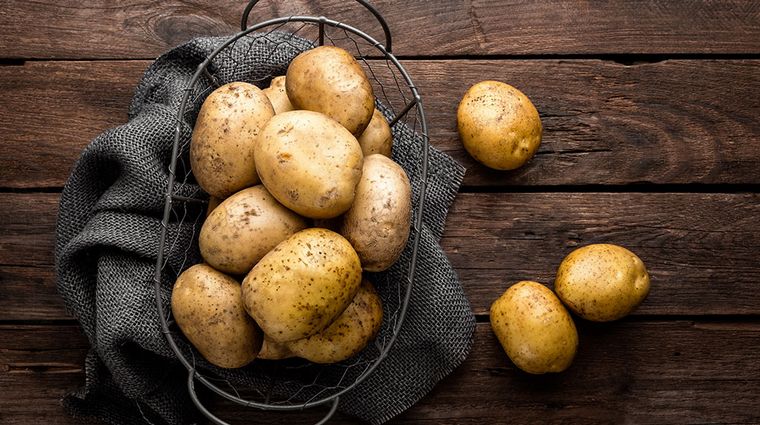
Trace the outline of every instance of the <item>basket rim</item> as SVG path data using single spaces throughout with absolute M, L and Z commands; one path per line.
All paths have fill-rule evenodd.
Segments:
M 218 395 L 237 404 L 268 411 L 295 411 L 324 405 L 333 402 L 332 407 L 323 421 L 329 418 L 336 410 L 340 396 L 348 392 L 368 378 L 386 357 L 394 345 L 406 315 L 413 287 L 422 225 L 423 212 L 427 196 L 426 191 L 428 175 L 429 151 L 429 137 L 422 99 L 409 74 L 396 57 L 370 35 L 350 25 L 321 16 L 292 15 L 292 16 L 275 18 L 257 23 L 231 36 L 211 53 L 206 58 L 198 67 L 191 80 L 187 82 L 177 116 L 164 208 L 159 238 L 159 242 L 154 281 L 157 308 L 162 331 L 173 352 L 188 371 L 188 380 L 187 387 L 193 401 L 203 414 L 220 424 L 226 424 L 212 415 L 198 400 L 194 384 L 196 380 Z M 198 372 L 192 363 L 185 357 L 172 336 L 162 298 L 161 282 L 168 227 L 174 201 L 184 202 L 193 200 L 173 194 L 183 121 L 191 91 L 216 56 L 237 40 L 255 31 L 272 25 L 285 24 L 291 22 L 317 23 L 322 28 L 326 25 L 348 31 L 364 39 L 381 52 L 400 72 L 413 95 L 411 101 L 388 125 L 393 126 L 403 116 L 416 106 L 419 117 L 422 155 L 417 209 L 413 217 L 412 226 L 414 233 L 411 256 L 406 277 L 406 292 L 398 310 L 398 318 L 388 341 L 372 364 L 352 383 L 334 393 L 318 399 L 296 404 L 274 404 L 245 400 L 220 388 Z

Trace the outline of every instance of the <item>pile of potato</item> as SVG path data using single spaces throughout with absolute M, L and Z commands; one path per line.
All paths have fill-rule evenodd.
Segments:
M 304 52 L 292 61 L 285 76 L 276 77 L 264 91 L 246 82 L 230 82 L 211 93 L 201 107 L 192 136 L 190 151 L 191 168 L 198 183 L 211 197 L 208 215 L 199 234 L 199 248 L 205 263 L 188 268 L 176 280 L 171 301 L 174 319 L 187 338 L 210 363 L 227 368 L 241 367 L 256 359 L 278 359 L 297 356 L 317 363 L 337 363 L 358 354 L 377 334 L 382 322 L 383 308 L 375 288 L 361 273 L 383 271 L 397 261 L 409 237 L 411 214 L 411 186 L 405 171 L 391 159 L 392 134 L 385 118 L 375 107 L 374 90 L 361 67 L 351 54 L 337 47 L 323 46 Z

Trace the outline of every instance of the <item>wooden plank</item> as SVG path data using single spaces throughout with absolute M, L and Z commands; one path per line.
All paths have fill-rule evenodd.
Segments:
M 753 293 L 758 281 L 760 241 L 756 217 L 760 216 L 760 194 L 606 193 L 496 193 L 492 194 L 460 194 L 449 216 L 442 244 L 450 260 L 457 270 L 474 310 L 479 313 L 487 313 L 491 303 L 511 284 L 520 280 L 533 280 L 552 285 L 557 268 L 564 257 L 577 247 L 593 243 L 615 243 L 626 247 L 639 255 L 651 273 L 652 287 L 649 296 L 635 314 L 643 315 L 656 314 L 757 314 L 760 296 Z
M 654 0 L 631 2 L 623 0 L 579 2 L 571 0 L 549 1 L 427 1 L 423 2 L 380 0 L 374 2 L 386 18 L 393 32 L 395 52 L 401 55 L 498 55 L 642 53 L 758 53 L 760 49 L 760 10 L 756 3 L 743 0 L 706 0 L 665 2 Z M 150 58 L 175 45 L 200 35 L 226 35 L 237 31 L 244 2 L 239 0 L 189 2 L 174 0 L 157 3 L 121 2 L 117 5 L 105 0 L 45 2 L 14 0 L 5 2 L 0 19 L 0 43 L 3 57 L 59 58 Z M 357 5 L 347 5 L 338 0 L 324 0 L 317 2 L 300 0 L 288 2 L 274 1 L 264 2 L 255 8 L 250 22 L 291 14 L 324 15 L 360 28 L 380 39 L 382 32 L 371 16 Z
M 760 250 L 760 236 L 755 219 L 760 215 L 760 194 L 613 193 L 470 193 L 460 194 L 449 217 L 442 245 L 460 277 L 474 311 L 479 314 L 487 313 L 490 303 L 513 282 L 526 279 L 552 284 L 556 269 L 564 256 L 577 246 L 603 242 L 622 244 L 638 254 L 649 268 L 653 279 L 651 293 L 635 315 L 760 315 L 760 292 L 756 291 L 760 272 L 757 254 Z M 0 265 L 19 274 L 4 277 L 0 300 L 0 319 L 67 318 L 58 301 L 51 270 L 56 194 L 0 194 L 0 203 L 11 207 L 0 211 Z M 28 289 L 29 282 L 34 282 L 33 291 Z
M 422 93 L 433 144 L 467 166 L 466 186 L 598 185 L 621 185 L 635 183 L 674 184 L 760 184 L 760 88 L 760 60 L 712 61 L 678 60 L 628 67 L 606 61 L 580 60 L 529 60 L 445 61 L 409 61 L 405 63 Z M 35 62 L 16 67 L 0 67 L 0 123 L 6 142 L 0 145 L 0 188 L 61 187 L 81 149 L 102 130 L 124 123 L 132 91 L 148 62 Z M 533 99 L 542 115 L 545 137 L 537 156 L 524 168 L 511 172 L 495 172 L 477 164 L 464 152 L 456 132 L 456 106 L 469 84 L 485 79 L 502 79 L 522 89 Z
M 66 416 L 60 404 L 60 400 L 67 392 L 75 390 L 84 384 L 83 366 L 88 344 L 78 325 L 56 326 L 0 325 L 0 387 L 6 389 L 0 397 L 0 420 L 3 424 L 16 425 L 35 423 L 56 424 L 69 424 L 82 423 Z
M 756 323 L 698 322 L 623 322 L 598 325 L 579 321 L 580 348 L 573 365 L 565 373 L 548 376 L 533 376 L 517 371 L 504 354 L 486 322 L 478 324 L 473 349 L 465 363 L 414 407 L 392 422 L 398 424 L 567 423 L 757 423 L 760 419 L 760 380 L 755 372 L 760 367 L 760 356 L 756 349 L 760 342 L 760 326 Z M 63 424 L 78 423 L 66 417 L 57 401 L 65 392 L 83 384 L 82 366 L 87 344 L 79 329 L 73 326 L 0 326 L 0 382 L 3 388 L 16 388 L 24 391 L 5 391 L 0 399 L 0 417 L 7 424 L 46 423 Z M 223 418 L 239 423 L 250 420 L 266 423 L 313 423 L 315 416 L 309 412 L 294 415 L 266 414 L 219 402 L 211 402 L 211 408 Z M 356 422 L 342 416 L 334 423 L 347 424 Z
M 127 111 L 134 88 L 148 62 L 100 63 L 84 62 L 51 63 L 35 62 L 20 66 L 0 67 L 0 89 L 4 94 L 0 99 L 0 125 L 6 140 L 0 146 L 0 155 L 4 158 L 0 167 L 0 187 L 41 187 L 62 186 L 81 151 L 88 142 L 102 131 L 127 121 Z
M 11 194 L 5 193 L 0 195 L 0 205 L 4 205 L 0 210 L 0 263 L 3 267 L 24 266 L 40 266 L 50 269 L 53 264 L 55 232 L 59 194 Z M 13 282 L 15 278 L 7 276 L 9 282 Z
M 0 266 L 0 320 L 4 321 L 15 320 L 57 320 L 69 318 L 62 299 L 56 290 L 56 284 L 54 268 L 50 260 L 52 253 L 48 252 L 48 260 L 46 265 L 16 266 Z

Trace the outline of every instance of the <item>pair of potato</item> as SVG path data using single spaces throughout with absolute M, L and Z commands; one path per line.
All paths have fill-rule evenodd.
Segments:
M 191 144 L 190 155 L 195 180 L 219 203 L 211 208 L 199 236 L 200 251 L 207 264 L 193 266 L 177 278 L 171 306 L 180 329 L 209 361 L 221 367 L 240 367 L 258 356 L 271 359 L 298 356 L 320 363 L 337 362 L 356 354 L 378 333 L 382 319 L 382 304 L 371 283 L 362 280 L 362 271 L 383 271 L 396 262 L 408 239 L 411 215 L 411 188 L 404 170 L 389 158 L 392 139 L 386 119 L 375 109 L 372 88 L 357 61 L 343 49 L 321 47 L 300 54 L 291 64 L 285 77 L 278 77 L 264 90 L 243 82 L 229 83 L 210 94 L 200 109 Z M 242 287 L 232 276 L 244 276 Z M 331 230 L 310 226 L 328 226 Z
M 382 304 L 379 296 L 370 282 L 364 279 L 345 309 L 325 328 L 306 337 L 288 342 L 278 342 L 265 336 L 249 314 L 247 306 L 258 297 L 245 292 L 259 291 L 256 286 L 262 286 L 255 276 L 251 284 L 242 286 L 236 280 L 205 264 L 198 264 L 189 268 L 178 277 L 172 293 L 172 310 L 176 322 L 188 339 L 210 363 L 226 368 L 238 368 L 248 364 L 257 358 L 273 360 L 297 356 L 318 363 L 333 363 L 345 360 L 355 355 L 365 347 L 379 332 L 383 315 Z M 303 304 L 294 303 L 281 295 L 287 304 L 274 313 L 281 316 L 283 310 L 302 309 Z M 270 281 L 262 284 L 271 290 L 275 285 Z M 312 271 L 312 276 L 320 273 Z M 306 285 L 313 285 L 310 280 Z M 305 281 L 297 283 L 303 285 Z
M 558 270 L 555 282 L 555 290 L 557 295 L 544 285 L 531 281 L 521 281 L 512 286 L 492 304 L 490 311 L 491 326 L 507 355 L 520 369 L 535 374 L 563 371 L 569 367 L 575 356 L 578 343 L 578 334 L 574 323 L 563 303 L 582 318 L 593 321 L 611 321 L 624 317 L 636 308 L 648 294 L 650 282 L 649 276 L 643 263 L 635 254 L 620 246 L 608 244 L 593 244 L 575 250 L 564 259 Z

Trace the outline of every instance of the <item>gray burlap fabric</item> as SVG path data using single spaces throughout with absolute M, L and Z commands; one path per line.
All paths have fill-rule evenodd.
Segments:
M 224 40 L 220 38 L 200 38 L 167 52 L 151 65 L 137 88 L 129 113 L 129 123 L 102 133 L 85 149 L 64 189 L 58 219 L 56 252 L 58 288 L 72 314 L 79 320 L 92 346 L 86 361 L 86 382 L 83 388 L 64 397 L 63 404 L 71 414 L 117 424 L 151 423 L 186 424 L 200 419 L 186 392 L 186 372 L 175 358 L 160 329 L 153 287 L 153 279 L 176 115 L 183 90 L 199 63 Z M 406 321 L 389 356 L 369 378 L 341 399 L 340 410 L 372 423 L 383 423 L 412 405 L 466 358 L 472 342 L 475 321 L 458 279 L 438 243 L 442 234 L 445 218 L 463 176 L 463 168 L 447 156 L 431 148 L 428 189 L 415 284 Z M 258 81 L 284 72 L 290 60 L 310 44 L 294 38 L 282 43 L 284 35 L 272 34 L 262 41 L 240 40 L 214 63 L 220 81 Z M 169 225 L 169 241 L 162 296 L 167 309 L 173 280 L 180 271 L 199 260 L 195 243 L 201 209 L 184 208 Z M 397 125 L 393 156 L 409 173 L 416 194 L 419 189 L 420 140 L 409 128 Z M 386 283 L 403 280 L 410 253 L 408 247 L 398 264 L 388 272 L 372 276 L 386 302 L 386 308 L 393 309 L 396 296 Z M 219 371 L 199 359 L 198 363 L 236 383 L 259 386 L 268 370 L 254 366 L 234 371 Z M 197 198 L 199 190 L 190 180 L 177 188 L 179 194 Z M 199 101 L 182 126 L 182 140 L 187 142 Z M 180 174 L 188 172 L 180 163 Z

